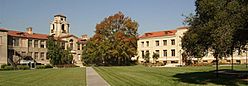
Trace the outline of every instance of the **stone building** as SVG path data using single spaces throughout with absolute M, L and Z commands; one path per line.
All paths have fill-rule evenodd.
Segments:
M 45 34 L 33 33 L 33 29 L 30 27 L 26 29 L 26 32 L 9 30 L 4 28 L 0 28 L 0 65 L 3 64 L 10 64 L 14 63 L 21 64 L 34 63 L 49 64 L 49 59 L 47 56 L 47 49 L 46 42 L 48 38 L 49 35 L 54 35 L 54 36 L 57 40 L 61 40 L 63 41 L 62 46 L 65 50 L 66 49 L 70 48 L 73 55 L 73 62 L 75 65 L 82 66 L 81 57 L 82 50 L 84 45 L 88 39 L 87 35 L 82 35 L 82 37 L 78 37 L 69 33 L 69 24 L 66 20 L 66 17 L 63 15 L 55 15 L 54 18 L 53 22 L 50 23 L 50 32 L 49 34 Z

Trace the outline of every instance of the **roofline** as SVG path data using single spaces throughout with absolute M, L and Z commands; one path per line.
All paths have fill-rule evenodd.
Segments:
M 61 14 L 58 14 L 53 16 L 56 17 L 58 16 L 66 18 L 67 17 Z

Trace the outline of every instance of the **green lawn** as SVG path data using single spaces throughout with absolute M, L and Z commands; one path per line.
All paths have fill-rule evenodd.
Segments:
M 173 86 L 177 85 L 175 86 L 202 85 L 244 85 L 248 84 L 247 77 L 245 74 L 248 72 L 248 68 L 247 70 L 244 65 L 235 66 L 235 72 L 230 73 L 229 74 L 230 70 L 223 70 L 226 69 L 230 69 L 230 67 L 220 67 L 221 70 L 226 72 L 227 73 L 219 74 L 220 79 L 216 79 L 216 75 L 214 71 L 212 70 L 216 70 L 214 66 L 194 67 L 186 67 L 166 68 L 150 67 L 146 67 L 139 65 L 140 66 L 135 66 L 115 67 L 94 67 L 95 70 L 112 86 Z
M 64 68 L 60 69 L 43 69 L 27 70 L 9 71 L 0 71 L 0 86 L 86 86 L 85 68 Z

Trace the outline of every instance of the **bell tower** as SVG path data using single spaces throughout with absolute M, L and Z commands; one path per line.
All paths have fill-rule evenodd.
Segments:
M 69 34 L 69 24 L 66 20 L 66 16 L 62 15 L 55 15 L 53 20 L 50 24 L 50 31 L 49 35 L 54 35 L 56 37 L 67 35 Z

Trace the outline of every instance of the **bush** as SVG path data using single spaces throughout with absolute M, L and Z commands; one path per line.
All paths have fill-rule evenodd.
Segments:
M 164 63 L 161 62 L 157 62 L 153 65 L 156 66 L 164 66 Z
M 49 64 L 48 64 L 44 66 L 46 67 L 44 68 L 52 68 L 54 67 Z
M 19 65 L 16 67 L 20 70 L 26 70 L 30 69 L 29 66 L 25 65 Z
M 2 69 L 6 67 L 4 66 L 9 66 L 6 64 L 2 64 L 1 67 Z
M 36 69 L 42 69 L 53 68 L 52 66 L 48 64 L 49 65 L 36 65 Z
M 14 67 L 10 66 L 6 66 L 2 69 L 5 70 L 14 70 Z
M 197 63 L 195 64 L 190 65 L 192 66 L 209 66 L 213 64 L 210 63 Z
M 36 65 L 36 69 L 45 69 L 45 65 Z
M 68 68 L 79 67 L 73 64 L 65 64 L 63 65 L 55 65 L 55 67 L 62 68 Z

